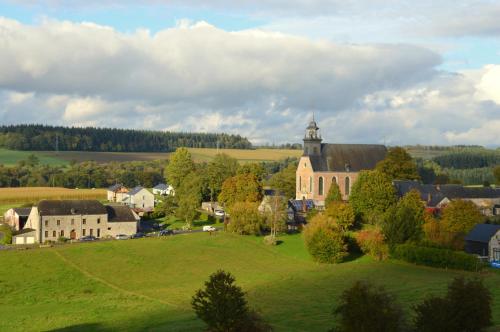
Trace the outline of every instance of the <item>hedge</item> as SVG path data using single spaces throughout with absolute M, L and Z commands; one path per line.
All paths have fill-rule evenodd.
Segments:
M 402 260 L 419 265 L 424 265 L 434 267 L 455 269 L 471 271 L 480 271 L 485 265 L 474 256 L 463 252 L 443 249 L 419 246 L 412 244 L 403 244 L 401 245 L 396 245 L 390 256 L 394 258 Z

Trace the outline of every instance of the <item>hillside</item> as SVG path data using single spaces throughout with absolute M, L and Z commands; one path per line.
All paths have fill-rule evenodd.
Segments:
M 139 331 L 200 331 L 204 326 L 194 315 L 190 306 L 190 299 L 196 289 L 200 288 L 211 273 L 221 268 L 234 274 L 239 285 L 247 292 L 250 305 L 260 310 L 265 318 L 279 331 L 325 331 L 332 327 L 332 309 L 340 293 L 355 280 L 366 279 L 388 288 L 407 309 L 430 294 L 443 294 L 449 281 L 462 272 L 420 267 L 392 261 L 375 262 L 365 257 L 336 265 L 321 265 L 312 262 L 304 248 L 300 235 L 286 236 L 283 243 L 275 248 L 262 245 L 262 238 L 237 236 L 223 233 L 212 236 L 202 233 L 163 238 L 76 244 L 55 248 L 20 251 L 0 252 L 2 263 L 0 267 L 0 311 L 9 313 L 9 318 L 1 322 L 3 331 L 33 331 L 59 329 L 66 331 L 110 330 Z M 497 286 L 500 282 L 500 275 L 497 271 L 483 274 L 485 282 L 492 292 L 494 301 L 494 323 L 500 327 L 500 291 Z

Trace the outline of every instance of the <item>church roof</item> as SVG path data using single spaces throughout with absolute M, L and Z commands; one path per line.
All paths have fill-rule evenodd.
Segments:
M 387 151 L 386 147 L 383 145 L 365 144 L 321 144 L 321 155 L 315 156 L 309 156 L 313 170 L 316 172 L 343 172 L 347 171 L 358 172 L 362 170 L 367 170 L 375 168 L 376 164 L 385 158 Z

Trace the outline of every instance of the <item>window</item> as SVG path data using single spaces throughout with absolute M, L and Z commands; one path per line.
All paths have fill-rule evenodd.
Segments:
M 319 177 L 318 193 L 318 195 L 323 195 L 324 191 L 323 186 L 323 177 Z
M 45 231 L 45 236 L 47 239 L 48 235 L 48 231 Z
M 109 232 L 111 229 L 111 227 L 108 227 Z
M 309 182 L 309 190 L 312 194 L 313 190 L 313 179 L 311 176 L 309 180 L 310 184 Z
M 45 226 L 48 226 L 49 221 L 47 220 L 45 220 Z
M 74 219 L 71 219 L 71 225 L 74 225 Z
M 64 230 L 61 230 L 60 233 L 60 237 L 64 237 Z
M 345 182 L 345 194 L 347 197 L 350 193 L 350 178 L 348 177 L 346 177 Z
M 332 179 L 332 183 L 337 183 L 337 178 L 334 176 Z
M 56 231 L 53 231 L 53 235 L 51 235 L 55 238 L 57 235 L 56 236 Z
M 82 229 L 82 235 L 85 236 L 86 234 L 86 229 Z
M 90 229 L 90 236 L 93 236 L 93 229 Z
M 58 221 L 56 222 L 57 226 L 60 226 L 60 220 L 56 220 Z
M 100 224 L 100 220 L 101 222 L 100 218 L 97 218 L 97 223 Z
M 97 237 L 100 237 L 100 229 L 97 229 Z
M 298 190 L 300 191 L 302 187 L 301 175 L 300 177 L 299 175 L 299 186 Z
M 86 223 L 86 219 L 82 219 L 82 224 L 85 225 Z

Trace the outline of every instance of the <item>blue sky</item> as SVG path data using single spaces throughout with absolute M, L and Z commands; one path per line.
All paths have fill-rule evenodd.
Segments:
M 334 0 L 270 0 L 258 5 L 249 0 L 179 1 L 146 0 L 137 5 L 136 1 L 54 0 L 29 1 L 0 1 L 0 42 L 7 46 L 0 57 L 0 123 L 36 122 L 69 125 L 88 125 L 195 131 L 226 131 L 246 135 L 255 143 L 300 141 L 305 120 L 313 111 L 317 114 L 327 139 L 345 142 L 387 142 L 391 144 L 469 144 L 500 146 L 500 85 L 500 2 L 487 0 L 436 1 Z

